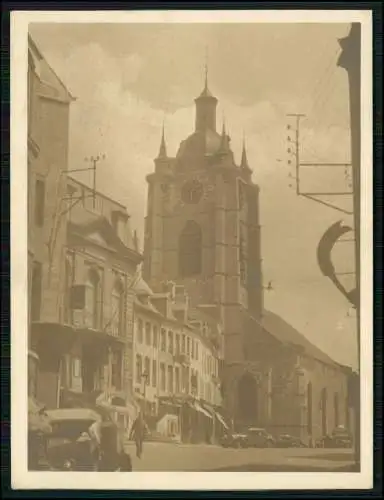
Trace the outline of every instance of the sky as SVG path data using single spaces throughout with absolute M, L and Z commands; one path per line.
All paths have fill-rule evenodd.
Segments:
M 236 24 L 30 24 L 30 33 L 49 63 L 76 99 L 71 105 L 69 168 L 82 168 L 86 157 L 105 153 L 106 159 L 99 165 L 97 189 L 123 203 L 130 213 L 132 226 L 142 238 L 146 203 L 146 175 L 152 172 L 159 147 L 163 121 L 169 155 L 175 155 L 180 142 L 194 131 L 194 99 L 203 89 L 204 65 L 207 60 L 210 90 L 218 98 L 217 127 L 220 131 L 224 116 L 236 161 L 240 161 L 242 140 L 245 135 L 249 163 L 253 171 L 253 180 L 261 189 L 260 212 L 262 231 L 263 270 L 265 286 L 272 281 L 272 291 L 265 291 L 265 307 L 280 315 L 338 362 L 356 367 L 356 318 L 348 302 L 319 271 L 316 259 L 316 249 L 323 232 L 338 219 L 352 225 L 351 215 L 297 195 L 295 191 L 295 157 L 287 149 L 294 150 L 295 120 L 286 114 L 301 113 L 307 115 L 300 120 L 300 162 L 350 163 L 350 135 L 348 82 L 346 72 L 336 65 L 340 49 L 338 40 L 348 34 L 350 26 L 346 24 L 274 24 L 258 23 Z M 302 168 L 300 172 L 300 190 L 307 192 L 350 191 L 344 168 Z M 354 271 L 353 242 L 338 244 L 333 256 L 338 272 Z M 321 199 L 349 212 L 353 206 L 351 196 L 322 196 Z M 341 278 L 349 289 L 354 286 L 354 275 Z M 89 183 L 88 173 L 80 173 L 78 179 Z

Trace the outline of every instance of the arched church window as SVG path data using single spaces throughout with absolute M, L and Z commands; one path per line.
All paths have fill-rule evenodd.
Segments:
M 307 430 L 309 435 L 312 436 L 313 418 L 313 393 L 312 384 L 310 381 L 307 385 Z
M 179 242 L 179 272 L 181 276 L 186 277 L 200 274 L 202 270 L 202 234 L 200 226 L 195 221 L 188 221 L 180 235 Z
M 339 420 L 339 396 L 337 392 L 334 395 L 334 421 L 335 427 L 338 427 L 340 423 Z

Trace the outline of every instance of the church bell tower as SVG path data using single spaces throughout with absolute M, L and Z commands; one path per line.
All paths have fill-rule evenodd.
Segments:
M 216 129 L 216 109 L 218 101 L 209 91 L 207 74 L 203 90 L 195 100 L 196 108 L 195 129 L 180 145 L 175 157 L 168 156 L 164 128 L 162 133 L 160 149 L 155 161 L 154 172 L 147 177 L 148 187 L 147 215 L 145 225 L 144 264 L 144 277 L 155 291 L 165 279 L 184 285 L 190 297 L 192 305 L 219 305 L 224 328 L 224 349 L 225 363 L 243 363 L 247 355 L 244 340 L 246 331 L 249 327 L 249 318 L 260 319 L 263 299 L 259 213 L 259 187 L 252 182 L 252 172 L 249 165 L 244 141 L 240 164 L 236 164 L 230 144 L 230 139 L 224 123 L 220 134 Z

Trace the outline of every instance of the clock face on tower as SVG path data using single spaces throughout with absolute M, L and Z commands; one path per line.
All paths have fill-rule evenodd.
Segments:
M 200 182 L 196 180 L 191 180 L 193 181 L 188 181 L 183 185 L 181 193 L 182 200 L 186 203 L 191 204 L 195 204 L 199 202 L 203 194 L 203 187 Z

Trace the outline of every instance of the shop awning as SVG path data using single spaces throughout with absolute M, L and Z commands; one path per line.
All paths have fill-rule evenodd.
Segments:
M 192 407 L 196 409 L 198 411 L 206 416 L 211 419 L 213 419 L 212 415 L 206 410 L 198 403 L 195 401 L 196 402 L 192 403 Z

